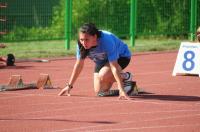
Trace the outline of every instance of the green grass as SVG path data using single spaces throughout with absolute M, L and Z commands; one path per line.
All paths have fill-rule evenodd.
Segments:
M 0 56 L 5 56 L 9 53 L 13 53 L 16 57 L 17 58 L 21 58 L 25 59 L 30 58 L 49 58 L 67 56 L 73 56 L 75 55 L 76 47 L 76 42 L 74 41 L 71 42 L 70 50 L 67 50 L 65 47 L 65 41 L 63 40 L 57 40 L 55 41 L 40 41 L 20 42 L 16 42 L 4 43 L 8 46 L 6 48 L 2 49 L 0 49 Z M 129 46 L 129 47 L 132 51 L 133 52 L 137 52 L 156 51 L 176 50 L 178 49 L 180 44 L 183 40 L 165 39 L 137 39 L 134 47 L 131 47 L 130 45 L 130 41 L 128 40 L 124 40 Z
M 20 42 L 6 43 L 7 47 L 3 49 L 0 49 L 1 50 L 0 55 L 3 56 L 7 55 L 8 53 L 12 53 L 18 58 L 46 58 L 53 57 L 68 56 L 73 55 L 75 51 L 75 44 L 71 45 L 71 49 L 70 50 L 66 50 L 65 47 L 65 41 L 61 40 L 56 40 L 58 41 L 40 41 L 24 42 Z
M 179 47 L 182 41 L 183 41 L 185 40 L 171 39 L 139 39 L 135 41 L 137 42 L 136 43 L 133 51 L 138 52 L 153 51 L 162 51 L 177 50 Z

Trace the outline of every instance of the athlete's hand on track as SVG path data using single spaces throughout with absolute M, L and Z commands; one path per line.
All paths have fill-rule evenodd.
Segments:
M 71 89 L 68 84 L 66 87 L 64 87 L 58 95 L 61 96 L 65 94 L 67 91 L 67 96 L 70 96 L 70 91 Z
M 121 91 L 119 95 L 119 99 L 122 100 L 130 100 L 130 97 L 123 91 Z

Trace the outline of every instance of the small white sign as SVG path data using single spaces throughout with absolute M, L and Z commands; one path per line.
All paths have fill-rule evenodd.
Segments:
M 179 49 L 178 54 L 174 68 L 172 75 L 175 76 L 179 73 L 182 74 L 195 74 L 199 75 L 200 78 L 200 43 L 184 42 L 182 42 Z

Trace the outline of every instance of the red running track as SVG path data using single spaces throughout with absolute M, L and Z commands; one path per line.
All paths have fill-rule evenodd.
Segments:
M 164 53 L 148 54 L 142 54 L 134 55 L 130 65 L 126 70 L 130 71 L 134 74 L 134 78 L 137 82 L 139 87 L 146 91 L 148 93 L 135 96 L 129 101 L 120 100 L 116 97 L 95 97 L 93 90 L 92 78 L 93 76 L 93 64 L 90 60 L 86 60 L 86 64 L 80 77 L 77 81 L 71 94 L 71 97 L 65 96 L 56 96 L 61 89 L 54 89 L 36 90 L 38 89 L 0 92 L 0 131 L 4 132 L 83 132 L 87 131 L 98 132 L 119 132 L 173 132 L 200 132 L 200 78 L 197 76 L 188 76 L 184 75 L 173 77 L 172 73 L 176 58 L 177 52 Z M 70 76 L 75 60 L 72 58 L 63 58 L 61 59 L 53 60 L 48 63 L 42 63 L 30 62 L 16 63 L 16 67 L 1 67 L 0 72 L 0 84 L 5 84 L 9 81 L 9 77 L 14 74 L 21 74 L 25 83 L 37 82 L 36 81 L 40 73 L 46 73 L 50 75 L 53 85 L 63 87 Z

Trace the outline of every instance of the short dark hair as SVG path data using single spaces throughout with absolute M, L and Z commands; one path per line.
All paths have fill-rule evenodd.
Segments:
M 95 24 L 91 23 L 86 23 L 84 24 L 80 27 L 79 32 L 84 33 L 86 33 L 93 36 L 96 35 L 97 35 L 97 38 L 99 38 L 101 33 L 100 32 L 96 26 Z
M 96 35 L 97 35 L 97 38 L 100 38 L 101 34 L 101 30 L 100 32 L 97 27 L 96 28 L 95 24 L 91 23 L 86 23 L 84 24 L 80 27 L 79 32 L 84 33 L 86 33 L 93 36 Z M 80 51 L 81 59 L 87 58 L 85 57 L 88 55 L 89 51 L 89 49 L 85 49 L 81 44 L 79 40 L 78 39 L 78 44 Z

